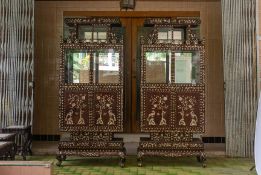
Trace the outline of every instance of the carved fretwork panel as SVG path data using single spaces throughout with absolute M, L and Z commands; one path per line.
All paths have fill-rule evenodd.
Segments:
M 118 132 L 123 131 L 123 113 L 122 108 L 123 104 L 122 97 L 123 95 L 122 88 L 117 88 L 113 87 L 107 88 L 100 88 L 96 87 L 94 91 L 93 96 L 92 116 L 90 120 L 90 124 L 93 131 L 102 131 L 100 130 L 111 132 Z
M 166 88 L 159 88 L 161 89 L 153 88 L 146 88 L 142 89 L 142 106 L 141 127 L 141 131 L 144 132 L 149 132 L 156 131 L 154 132 L 165 131 L 171 131 L 172 126 L 173 128 L 174 117 L 172 114 L 171 109 L 173 104 L 172 103 L 172 99 L 171 90 Z

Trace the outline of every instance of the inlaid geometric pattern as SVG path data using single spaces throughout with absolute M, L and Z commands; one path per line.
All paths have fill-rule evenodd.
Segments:
M 198 162 L 196 162 L 194 157 L 184 158 L 174 159 L 176 158 L 148 158 L 144 167 L 136 167 L 136 156 L 131 156 L 127 158 L 126 168 L 121 168 L 117 166 L 117 158 L 97 158 L 93 159 L 89 158 L 87 159 L 81 160 L 74 158 L 69 159 L 68 161 L 64 161 L 64 166 L 60 167 L 54 166 L 53 175 L 256 175 L 255 169 L 254 171 L 248 171 L 254 164 L 253 160 L 244 158 L 237 158 L 211 157 L 207 159 L 208 165 L 206 168 L 202 168 Z M 30 160 L 34 160 L 51 161 L 56 162 L 53 156 L 35 156 L 27 158 Z

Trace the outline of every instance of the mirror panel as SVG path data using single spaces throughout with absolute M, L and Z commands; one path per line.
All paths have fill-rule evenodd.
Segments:
M 78 30 L 78 34 L 80 39 L 84 39 L 88 42 L 105 42 L 107 39 L 107 28 L 103 27 L 95 27 L 88 25 L 79 25 Z
M 190 83 L 195 84 L 200 83 L 200 53 L 197 51 L 192 51 L 190 52 L 175 52 L 175 73 L 174 71 L 175 79 L 175 83 Z
M 165 27 L 167 28 L 159 28 L 158 35 L 158 39 L 159 43 L 170 43 L 174 42 L 176 44 L 180 44 L 184 39 L 184 29 L 178 28 L 172 29 L 174 28 L 169 28 Z
M 146 73 L 145 77 L 146 83 L 170 83 L 171 81 L 171 69 L 170 65 L 171 57 L 171 52 L 169 51 L 157 51 L 155 52 L 146 52 L 145 55 Z
M 89 52 L 85 50 L 68 50 L 66 53 L 66 57 L 65 62 L 66 60 L 65 69 L 65 82 L 68 83 L 89 83 L 90 63 L 90 59 L 91 55 L 90 52 Z
M 114 50 L 115 49 L 102 49 L 104 50 L 99 50 L 94 53 L 94 82 L 97 83 L 111 83 L 116 84 L 120 83 L 120 75 L 119 68 L 120 54 L 119 52 Z

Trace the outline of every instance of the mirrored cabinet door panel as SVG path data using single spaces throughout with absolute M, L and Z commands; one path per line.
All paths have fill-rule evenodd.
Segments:
M 200 53 L 197 51 L 190 51 L 188 52 L 175 52 L 174 59 L 175 57 L 175 69 L 174 73 L 175 77 L 175 83 L 189 83 L 196 84 L 200 83 Z
M 158 39 L 160 43 L 170 43 L 172 40 L 173 35 L 172 34 L 173 30 L 172 32 L 172 28 L 160 28 L 158 32 Z
M 120 73 L 119 69 L 120 63 L 120 53 L 117 51 L 113 49 L 102 49 L 104 50 L 99 50 L 94 53 L 94 82 L 97 83 L 111 83 L 116 84 L 120 83 Z
M 78 30 L 78 37 L 79 39 L 83 39 L 87 41 L 88 42 L 105 42 L 107 39 L 107 30 L 109 30 L 105 27 L 94 26 L 86 25 L 79 25 Z
M 170 65 L 171 57 L 171 52 L 169 51 L 157 51 L 153 52 L 146 52 L 145 55 L 145 66 L 146 70 L 145 79 L 146 83 L 170 83 L 171 79 L 171 69 Z
M 78 26 L 78 38 L 80 39 L 84 39 L 89 42 L 91 42 L 93 37 L 93 27 L 89 25 L 82 25 Z
M 180 28 L 174 28 L 176 29 L 164 27 L 163 29 L 163 27 L 158 29 L 158 39 L 159 43 L 171 43 L 173 42 L 175 44 L 179 44 L 183 42 L 184 40 L 184 30 Z
M 86 50 L 68 50 L 67 52 L 66 50 L 65 67 L 65 82 L 68 83 L 89 83 L 90 79 L 89 77 L 90 69 L 90 63 L 91 53 Z

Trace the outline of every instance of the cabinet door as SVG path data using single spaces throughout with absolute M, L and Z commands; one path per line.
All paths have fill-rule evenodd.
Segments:
M 205 84 L 204 77 L 205 73 L 204 66 L 204 55 L 203 48 L 199 46 L 195 46 L 188 48 L 183 44 L 178 44 L 180 45 L 158 42 L 160 43 L 142 45 L 141 62 L 141 79 L 140 83 L 141 103 L 141 132 L 167 132 L 180 131 L 202 133 L 205 129 Z
M 77 42 L 73 41 L 62 43 L 62 53 L 60 69 L 60 116 L 59 120 L 60 128 L 63 131 L 108 132 L 123 132 L 123 109 L 124 103 L 123 98 L 124 94 L 123 83 L 124 78 L 123 57 L 123 40 L 124 28 L 117 26 L 109 29 L 100 24 L 101 27 L 87 25 L 77 26 L 78 31 Z

